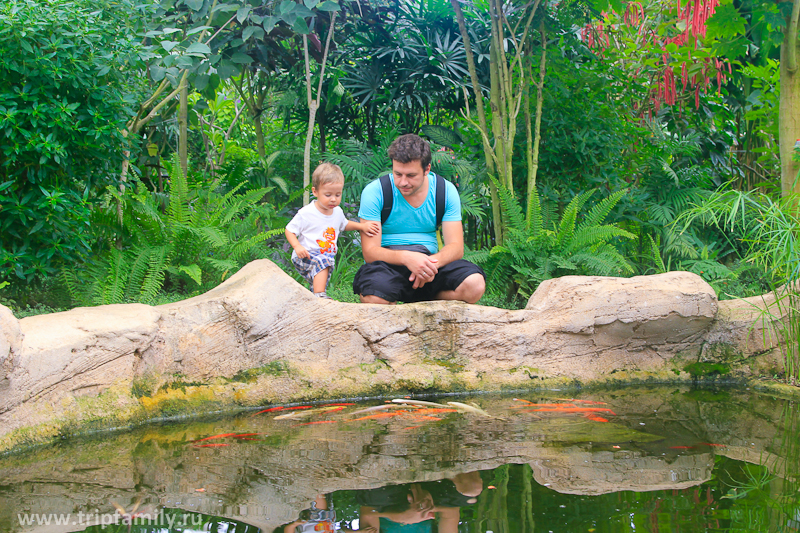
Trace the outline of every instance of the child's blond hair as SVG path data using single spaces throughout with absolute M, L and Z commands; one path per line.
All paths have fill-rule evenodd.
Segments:
M 344 183 L 344 175 L 341 169 L 338 165 L 326 162 L 322 162 L 317 166 L 312 175 L 312 184 L 313 188 L 318 189 L 323 185 L 330 183 Z

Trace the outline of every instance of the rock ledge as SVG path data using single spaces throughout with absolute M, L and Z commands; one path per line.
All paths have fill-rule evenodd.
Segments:
M 305 400 L 405 391 L 494 390 L 597 384 L 621 381 L 685 381 L 698 378 L 685 370 L 690 363 L 724 365 L 729 377 L 740 379 L 759 374 L 780 372 L 782 363 L 775 344 L 764 345 L 760 322 L 754 327 L 751 301 L 718 302 L 714 290 L 697 275 L 685 272 L 627 278 L 569 276 L 543 282 L 524 310 L 515 311 L 451 302 L 434 302 L 393 306 L 350 304 L 317 299 L 267 259 L 250 263 L 218 287 L 192 299 L 157 307 L 136 304 L 101 306 L 16 320 L 7 308 L 0 306 L 0 451 L 84 429 L 132 424 L 155 417 Z

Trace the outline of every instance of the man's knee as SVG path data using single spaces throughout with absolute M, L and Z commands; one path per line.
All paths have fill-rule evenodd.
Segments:
M 485 279 L 483 275 L 479 273 L 474 273 L 465 278 L 455 291 L 460 300 L 473 304 L 477 302 L 483 295 L 485 291 Z
M 367 303 L 388 305 L 392 305 L 397 302 L 391 302 L 389 301 L 374 295 L 359 295 L 361 303 Z

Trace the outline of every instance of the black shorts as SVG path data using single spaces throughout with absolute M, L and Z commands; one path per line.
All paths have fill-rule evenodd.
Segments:
M 413 289 L 413 283 L 408 280 L 412 272 L 404 266 L 391 264 L 381 261 L 377 261 L 365 264 L 357 272 L 353 281 L 353 293 L 364 296 L 373 295 L 381 298 L 389 302 L 415 302 L 436 300 L 438 293 L 448 290 L 454 290 L 470 275 L 478 273 L 485 277 L 483 270 L 478 266 L 464 259 L 454 261 L 440 268 L 432 281 L 417 289 Z

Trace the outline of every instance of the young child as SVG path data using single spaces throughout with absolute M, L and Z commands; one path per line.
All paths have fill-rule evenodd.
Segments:
M 340 231 L 362 231 L 371 237 L 380 233 L 380 224 L 372 221 L 364 223 L 348 221 L 340 207 L 344 176 L 339 166 L 331 163 L 321 163 L 312 174 L 312 192 L 317 199 L 300 210 L 286 227 L 285 234 L 289 244 L 293 247 L 292 261 L 296 269 L 311 285 L 315 296 L 327 298 L 326 287 L 335 263 L 336 245 Z

